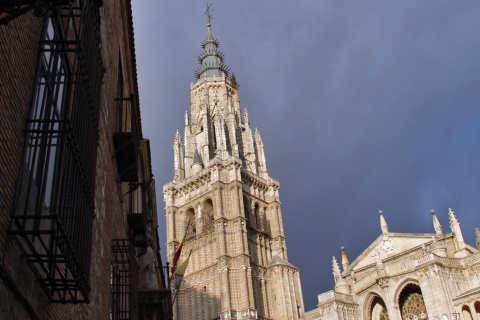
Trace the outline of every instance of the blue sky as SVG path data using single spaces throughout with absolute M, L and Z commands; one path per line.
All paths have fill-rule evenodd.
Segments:
M 377 210 L 383 209 L 391 232 L 434 233 L 429 209 L 435 209 L 445 232 L 449 232 L 448 207 L 455 211 L 467 242 L 474 244 L 474 227 L 480 227 L 478 216 L 480 208 L 480 7 L 479 1 L 415 0 L 393 1 L 313 0 L 281 1 L 215 0 L 213 4 L 212 33 L 220 42 L 220 50 L 226 54 L 226 63 L 235 74 L 240 87 L 241 106 L 248 109 L 251 126 L 258 128 L 264 140 L 268 172 L 281 183 L 280 195 L 290 262 L 300 268 L 306 311 L 315 308 L 318 294 L 332 289 L 334 284 L 331 264 L 332 256 L 340 257 L 340 247 L 344 245 L 351 261 L 381 234 Z M 195 0 L 132 0 L 133 6 L 140 98 L 144 136 L 151 140 L 153 166 L 156 182 L 163 255 L 165 251 L 165 233 L 162 186 L 173 178 L 173 138 L 177 129 L 183 131 L 183 113 L 189 109 L 189 90 L 207 29 L 203 12 L 206 2 Z

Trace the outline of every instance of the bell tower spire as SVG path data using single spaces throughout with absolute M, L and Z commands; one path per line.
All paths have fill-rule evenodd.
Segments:
M 211 21 L 212 17 L 210 11 L 210 4 L 206 10 L 205 14 L 207 15 L 207 33 L 206 37 L 202 43 L 203 52 L 198 56 L 198 61 L 200 65 L 195 72 L 195 75 L 197 79 L 214 76 L 216 77 L 223 76 L 221 75 L 228 77 L 230 70 L 224 63 L 225 56 L 222 52 L 218 50 L 219 45 L 219 41 L 213 37 L 211 29 Z
M 257 129 L 253 133 L 247 110 L 240 107 L 239 86 L 234 76 L 230 77 L 228 68 L 224 65 L 224 55 L 218 49 L 219 43 L 212 34 L 210 5 L 207 9 L 207 33 L 202 45 L 203 51 L 198 58 L 200 65 L 196 72 L 196 79 L 190 86 L 190 110 L 184 114 L 184 138 L 177 131 L 174 142 L 174 161 L 175 179 L 163 187 L 169 229 L 174 231 L 167 233 L 167 257 L 172 261 L 179 243 L 183 243 L 183 252 L 192 252 L 190 261 L 174 304 L 174 319 L 228 319 L 242 315 L 242 319 L 257 319 L 298 320 L 304 312 L 299 270 L 289 262 L 283 225 L 279 192 L 280 184 L 267 171 L 264 142 Z M 206 308 L 201 310 L 185 307 L 198 298 L 198 288 L 203 289 Z M 346 283 L 342 277 L 337 289 L 343 291 Z M 210 274 L 208 279 L 202 279 L 202 274 Z M 180 262 L 187 257 L 181 256 Z

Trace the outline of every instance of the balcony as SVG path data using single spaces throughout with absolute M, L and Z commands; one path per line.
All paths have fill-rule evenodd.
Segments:
M 146 229 L 147 221 L 147 213 L 149 209 L 146 200 L 147 192 L 147 188 L 143 183 L 130 182 L 129 187 L 128 196 L 126 200 L 127 220 L 130 238 L 134 247 L 145 248 L 147 247 Z
M 128 98 L 121 98 L 115 99 L 117 106 L 116 104 L 117 119 L 116 130 L 113 136 L 115 151 L 115 158 L 116 160 L 121 182 L 134 182 L 138 181 L 137 159 L 139 142 L 139 135 L 137 113 L 135 106 L 135 96 L 132 92 Z
M 140 291 L 138 295 L 139 319 L 166 319 L 164 320 L 172 319 L 173 316 L 171 298 L 171 290 L 167 289 L 157 290 L 145 291 Z

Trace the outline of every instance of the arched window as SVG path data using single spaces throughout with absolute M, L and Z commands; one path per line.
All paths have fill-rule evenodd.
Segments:
M 262 223 L 263 231 L 269 235 L 271 235 L 271 228 L 269 219 L 267 217 L 267 212 L 268 208 L 264 206 L 263 211 L 261 214 L 262 219 Z
M 218 148 L 217 143 L 217 131 L 218 129 L 215 123 L 213 125 L 212 139 L 214 140 L 212 140 L 213 144 L 213 151 L 215 152 L 217 149 Z
M 254 212 L 255 226 L 257 229 L 258 230 L 262 229 L 261 228 L 261 220 L 259 208 L 259 204 L 257 203 L 256 203 L 254 208 Z
M 370 319 L 373 320 L 388 320 L 389 318 L 388 314 L 387 309 L 384 302 L 381 298 L 377 296 L 372 301 L 372 303 L 370 309 Z
M 480 302 L 478 301 L 476 301 L 474 305 L 476 316 L 477 314 L 477 319 L 480 319 Z
M 462 308 L 462 312 L 463 318 L 465 320 L 473 320 L 472 317 L 470 310 L 471 309 L 467 306 L 465 304 Z
M 203 207 L 203 214 L 202 219 L 203 217 L 204 228 L 206 229 L 212 226 L 213 226 L 214 216 L 214 210 L 213 203 L 211 199 L 208 199 L 204 202 Z
M 246 221 L 246 223 L 247 227 L 251 227 L 250 211 L 251 211 L 250 207 L 250 203 L 248 198 L 244 195 L 243 199 L 244 209 L 244 213 Z
M 196 234 L 196 218 L 195 213 L 193 208 L 191 208 L 187 210 L 185 217 L 185 225 L 187 236 L 188 237 L 195 236 Z M 188 229 L 187 227 L 188 225 Z
M 421 290 L 419 286 L 415 284 L 407 284 L 403 289 L 400 294 L 398 303 L 403 320 L 410 320 L 417 319 L 421 320 L 427 318 L 427 312 L 423 297 Z

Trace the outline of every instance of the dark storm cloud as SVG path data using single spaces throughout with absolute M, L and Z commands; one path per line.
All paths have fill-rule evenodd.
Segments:
M 240 85 L 241 106 L 249 110 L 251 124 L 259 129 L 265 144 L 268 171 L 281 182 L 282 208 L 290 261 L 300 268 L 306 309 L 314 309 L 317 294 L 332 289 L 331 260 L 333 255 L 339 257 L 340 246 L 345 246 L 351 261 L 381 233 L 377 211 L 383 209 L 391 232 L 433 232 L 429 210 L 434 207 L 445 231 L 449 231 L 447 213 L 449 206 L 456 212 L 468 243 L 474 243 L 473 228 L 478 226 L 480 175 L 480 38 L 480 3 L 472 1 L 308 1 L 233 1 L 213 1 L 212 31 Z M 142 117 L 145 135 L 151 139 L 154 172 L 157 181 L 159 216 L 163 216 L 161 186 L 172 179 L 173 172 L 173 137 L 177 128 L 183 133 L 183 114 L 189 107 L 189 87 L 206 32 L 202 10 L 206 3 L 195 1 L 145 1 L 133 0 Z M 165 242 L 164 221 L 160 218 L 163 242 Z

